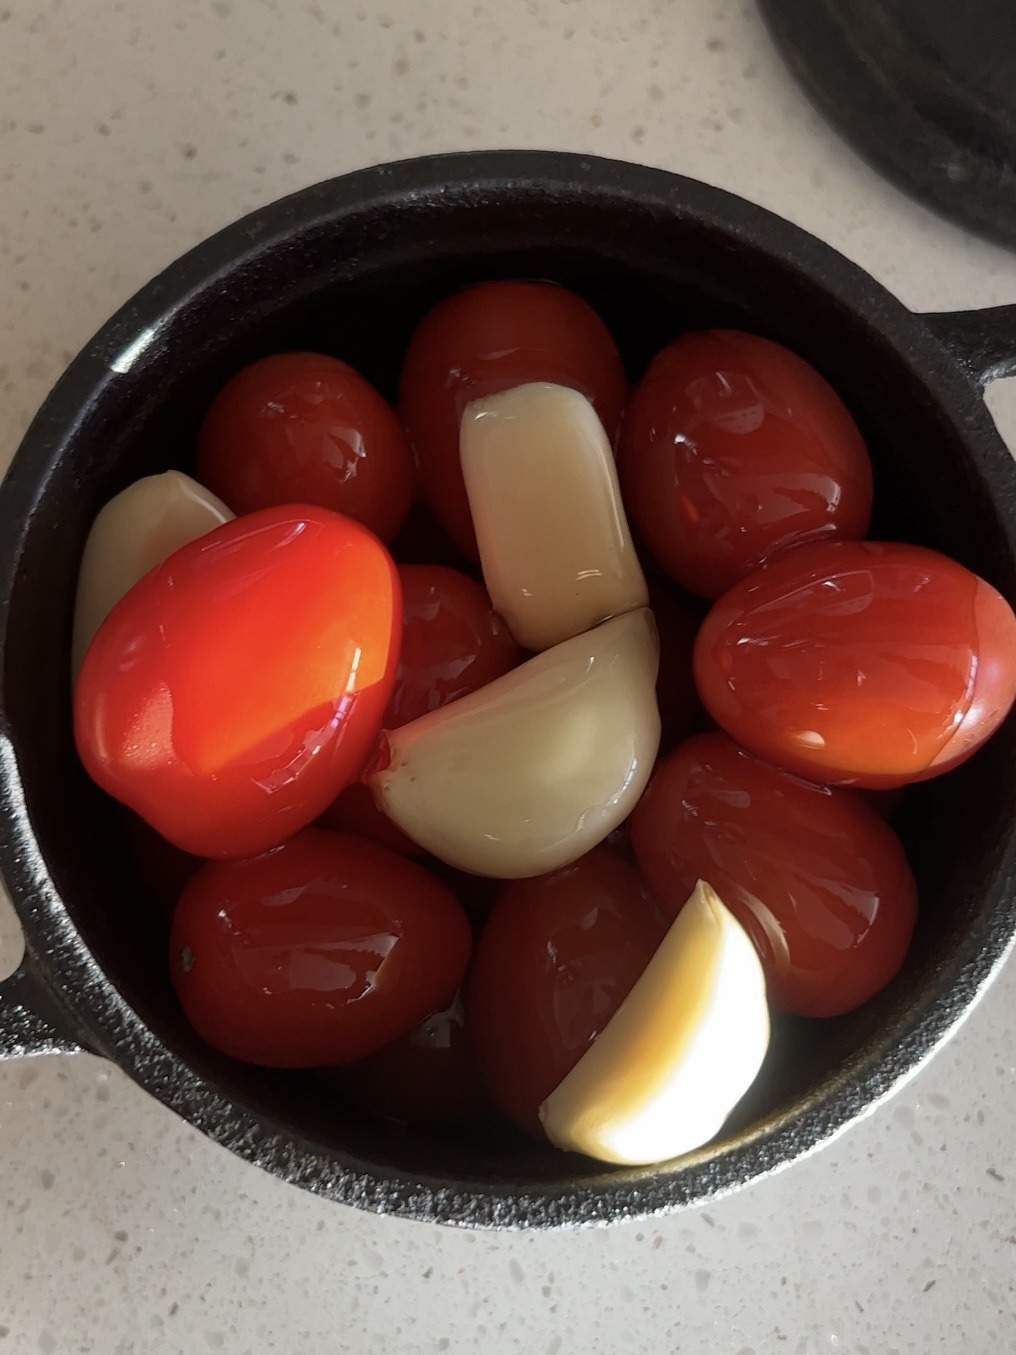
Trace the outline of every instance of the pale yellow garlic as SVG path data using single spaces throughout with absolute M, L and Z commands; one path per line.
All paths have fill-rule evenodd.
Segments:
M 469 403 L 463 415 L 460 437 L 461 461 L 487 590 L 520 645 L 538 652 L 591 628 L 605 619 L 648 604 L 646 585 L 627 524 L 610 443 L 590 401 L 578 392 L 557 385 L 535 382 Z
M 166 559 L 179 548 L 235 517 L 226 505 L 190 477 L 174 470 L 140 479 L 109 501 L 98 514 L 87 537 L 79 573 L 72 646 L 72 671 L 76 673 L 93 636 L 114 606 L 143 575 Z
M 389 758 L 368 778 L 376 800 L 390 818 L 420 845 L 448 863 L 473 873 L 503 878 L 522 878 L 554 870 L 578 858 L 607 836 L 632 810 L 647 782 L 658 750 L 660 726 L 655 690 L 660 645 L 651 611 L 639 608 L 546 651 L 482 689 L 386 734 Z
M 667 1160 L 699 1147 L 713 1138 L 758 1074 L 768 1046 L 769 1020 L 763 971 L 751 939 L 713 890 L 700 880 L 638 982 L 593 1044 L 539 1110 L 545 1132 L 554 1145 L 615 1164 L 647 1164 Z

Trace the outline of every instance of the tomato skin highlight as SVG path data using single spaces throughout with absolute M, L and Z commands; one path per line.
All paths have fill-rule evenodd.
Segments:
M 415 863 L 355 838 L 310 828 L 260 858 L 207 864 L 185 889 L 174 915 L 170 941 L 171 979 L 188 1019 L 203 1039 L 224 1054 L 261 1066 L 291 1068 L 344 1064 L 364 1057 L 406 1034 L 451 999 L 463 977 L 471 945 L 469 923 L 451 892 Z
M 470 559 L 479 558 L 459 458 L 459 430 L 464 409 L 470 401 L 526 383 L 541 381 L 572 387 L 590 398 L 612 441 L 617 432 L 627 388 L 622 362 L 613 339 L 595 311 L 575 293 L 553 284 L 538 282 L 495 281 L 476 284 L 440 302 L 420 322 L 406 351 L 400 384 L 400 411 L 414 451 L 419 472 L 421 494 L 458 548 Z
M 545 876 L 506 883 L 479 939 L 464 993 L 467 1018 L 483 1077 L 498 1109 L 524 1131 L 542 1138 L 537 1108 L 560 1083 L 610 1019 L 649 963 L 665 932 L 665 923 L 633 868 L 600 846 L 566 868 Z
M 866 542 L 833 542 L 800 547 L 757 571 L 718 600 L 702 624 L 694 648 L 694 670 L 699 693 L 709 713 L 737 742 L 770 761 L 819 782 L 875 789 L 894 787 L 940 774 L 970 757 L 996 730 L 1016 699 L 1016 618 L 1007 602 L 988 584 L 951 559 L 916 545 Z
M 291 503 L 311 503 L 353 518 L 387 542 L 396 536 L 407 516 L 415 490 L 412 457 L 401 422 L 380 394 L 350 366 L 334 357 L 308 352 L 286 352 L 264 358 L 239 371 L 215 397 L 199 432 L 198 478 L 239 514 Z
M 167 840 L 188 853 L 208 858 L 253 855 L 276 845 L 317 817 L 345 785 L 355 781 L 374 742 L 394 683 L 402 598 L 394 563 L 377 538 L 356 523 L 314 506 L 289 506 L 241 517 L 182 548 L 140 581 L 110 613 L 87 651 L 74 691 L 75 739 L 84 767 L 101 788 L 136 811 Z
M 682 334 L 654 358 L 626 409 L 620 463 L 623 489 L 630 517 L 663 569 L 690 591 L 713 600 L 775 553 L 804 541 L 831 536 L 859 539 L 867 532 L 873 497 L 871 466 L 866 447 L 849 412 L 831 386 L 802 358 L 770 340 L 729 329 Z
M 916 918 L 916 886 L 900 842 L 886 822 L 856 793 L 814 785 L 756 759 L 722 734 L 707 733 L 690 738 L 660 763 L 632 818 L 632 841 L 640 870 L 664 909 L 675 917 L 699 878 L 709 883 L 750 934 L 766 972 L 770 1001 L 781 1011 L 806 1016 L 830 1016 L 846 1012 L 872 997 L 896 974 L 906 954 Z

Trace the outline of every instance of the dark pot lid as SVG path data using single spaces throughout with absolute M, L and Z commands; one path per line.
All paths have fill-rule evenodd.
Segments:
M 975 231 L 1016 249 L 1016 3 L 1012 0 L 759 0 L 761 11 L 792 72 L 814 104 L 877 170 L 929 207 Z

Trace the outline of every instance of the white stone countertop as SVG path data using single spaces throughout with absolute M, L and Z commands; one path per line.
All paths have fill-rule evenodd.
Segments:
M 103 1062 L 85 1055 L 0 1065 L 0 1355 L 99 1355 L 420 1352 L 803 1355 L 1016 1351 L 1015 968 L 1011 965 L 949 1046 L 897 1097 L 833 1144 L 776 1178 L 705 1208 L 650 1223 L 577 1233 L 487 1236 L 363 1215 L 287 1188 L 213 1146 Z M 914 308 L 947 309 L 1016 301 L 1016 258 L 939 220 L 880 182 L 813 113 L 776 58 L 752 4 L 739 0 L 43 0 L 0 0 L 0 454 L 5 465 L 36 406 L 74 352 L 126 297 L 182 251 L 246 210 L 313 181 L 371 162 L 443 149 L 495 146 L 556 147 L 640 160 L 717 183 L 789 216 L 858 261 Z M 1016 436 L 1016 381 L 995 386 L 990 402 L 1011 444 Z M 16 924 L 4 917 L 2 956 L 9 971 L 19 955 Z

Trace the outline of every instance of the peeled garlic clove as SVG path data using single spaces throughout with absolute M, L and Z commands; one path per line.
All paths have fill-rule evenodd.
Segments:
M 700 880 L 643 974 L 598 1038 L 539 1109 L 544 1129 L 553 1144 L 608 1162 L 635 1165 L 663 1161 L 695 1149 L 714 1137 L 758 1073 L 768 1046 L 769 1021 L 762 967 L 750 938 L 712 889 Z
M 538 652 L 593 627 L 606 618 L 648 605 L 647 588 L 629 531 L 609 440 L 589 400 L 571 388 L 534 382 L 469 403 L 460 426 L 460 454 L 486 586 L 494 604 L 520 645 Z
M 93 636 L 113 607 L 141 577 L 184 545 L 235 517 L 223 502 L 191 478 L 175 470 L 140 479 L 112 499 L 97 515 L 86 541 L 79 574 L 72 647 L 72 671 L 76 673 Z
M 659 745 L 660 725 L 655 693 L 659 645 L 651 611 L 639 608 L 546 651 L 483 688 L 384 735 L 385 751 L 368 779 L 378 804 L 415 842 L 449 864 L 475 874 L 506 878 L 528 877 L 554 870 L 580 857 L 610 833 L 630 812 L 646 786 Z

